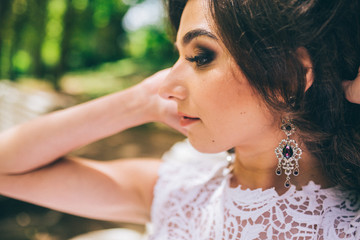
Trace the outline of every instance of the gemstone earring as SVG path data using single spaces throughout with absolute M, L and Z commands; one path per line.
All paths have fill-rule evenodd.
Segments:
M 288 138 L 281 140 L 278 147 L 275 150 L 276 157 L 278 158 L 278 163 L 276 171 L 276 175 L 281 176 L 283 169 L 286 176 L 286 179 L 284 185 L 287 188 L 289 188 L 291 184 L 290 179 L 290 175 L 299 176 L 299 166 L 298 162 L 301 158 L 302 150 L 298 146 L 298 145 L 294 139 L 290 139 L 290 136 L 295 132 L 296 128 L 292 123 L 290 119 L 283 119 L 282 122 L 281 128 Z

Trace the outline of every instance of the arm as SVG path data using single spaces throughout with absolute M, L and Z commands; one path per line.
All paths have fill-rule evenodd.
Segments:
M 150 208 L 153 196 L 153 188 L 157 179 L 157 171 L 160 161 L 153 159 L 140 159 L 103 162 L 94 161 L 76 158 L 64 159 L 48 166 L 28 173 L 16 175 L 8 175 L 0 174 L 0 193 L 6 196 L 79 216 L 102 220 L 113 221 L 131 222 L 143 224 L 149 221 L 150 217 Z
M 162 99 L 157 94 L 158 87 L 167 75 L 167 71 L 162 71 L 130 89 L 44 116 L 0 134 L 0 194 L 70 213 L 82 216 L 106 220 L 127 221 L 140 223 L 148 220 L 153 188 L 157 178 L 157 171 L 160 161 L 138 160 L 126 161 L 98 162 L 81 159 L 67 158 L 56 161 L 61 156 L 76 148 L 118 132 L 130 127 L 151 121 L 161 121 L 181 130 L 178 124 L 176 104 Z
M 158 86 L 167 74 L 166 70 L 151 77 L 140 84 L 126 90 L 107 96 L 67 109 L 46 115 L 22 125 L 13 128 L 0 134 L 0 173 L 23 173 L 46 165 L 69 152 L 79 147 L 116 133 L 131 127 L 152 121 L 161 121 L 177 128 L 176 104 L 162 99 L 157 94 Z

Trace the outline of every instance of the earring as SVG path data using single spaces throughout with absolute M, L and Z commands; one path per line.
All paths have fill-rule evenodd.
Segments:
M 228 150 L 227 151 L 227 155 L 226 157 L 227 165 L 223 172 L 224 177 L 225 176 L 233 171 L 234 167 L 235 157 L 235 149 L 233 148 Z
M 294 139 L 290 139 L 290 136 L 295 132 L 296 128 L 292 123 L 290 119 L 283 119 L 282 122 L 281 129 L 283 130 L 287 137 L 286 139 L 282 139 L 278 146 L 275 150 L 276 157 L 278 158 L 278 163 L 276 171 L 276 175 L 281 176 L 283 169 L 286 176 L 286 179 L 284 185 L 287 188 L 289 188 L 291 184 L 290 181 L 290 175 L 299 176 L 299 166 L 298 162 L 301 158 L 302 150 L 298 146 L 298 145 Z

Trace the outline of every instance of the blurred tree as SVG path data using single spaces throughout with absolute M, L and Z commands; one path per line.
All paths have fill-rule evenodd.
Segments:
M 160 68 L 169 67 L 176 59 L 177 55 L 173 44 L 166 33 L 166 31 L 156 26 L 147 26 L 137 30 L 133 32 L 129 32 L 127 36 L 128 38 L 126 49 L 128 54 L 132 57 L 137 59 L 141 59 L 144 61 L 151 61 L 156 68 Z
M 66 72 L 90 68 L 109 62 L 114 62 L 124 58 L 132 58 L 143 61 L 148 61 L 153 64 L 155 70 L 168 65 L 170 59 L 174 56 L 173 47 L 167 37 L 163 26 L 157 21 L 157 26 L 151 25 L 138 29 L 124 30 L 123 19 L 129 8 L 134 9 L 138 6 L 143 6 L 142 11 L 149 13 L 149 6 L 156 4 L 159 6 L 161 0 L 43 0 L 1 0 L 0 7 L 0 78 L 9 78 L 15 80 L 22 76 L 29 76 L 49 80 L 55 88 L 59 87 L 58 79 Z M 131 21 L 135 22 L 143 17 L 140 11 Z M 155 15 L 162 15 L 156 11 Z
M 104 62 L 117 60 L 123 57 L 123 48 L 121 41 L 125 33 L 122 27 L 122 20 L 129 6 L 118 0 L 110 0 L 106 1 L 94 0 L 86 3 L 86 8 L 78 3 L 72 5 L 69 9 L 73 8 L 74 9 L 73 13 L 75 17 L 68 18 L 69 24 L 65 25 L 72 29 L 71 38 L 68 39 L 64 38 L 64 41 L 68 41 L 69 47 L 67 55 L 65 59 L 67 65 L 67 69 L 73 70 L 75 69 L 95 66 Z M 72 2 L 83 1 L 83 0 L 72 1 Z
M 0 30 L 0 72 L 1 76 L 4 76 L 9 77 L 9 73 L 11 68 L 11 62 L 10 64 L 11 54 L 10 55 L 11 47 L 11 41 L 13 33 L 12 24 L 12 20 L 14 16 L 12 13 L 12 0 L 5 0 L 1 2 L 0 9 L 0 26 L 2 26 Z
M 37 77 L 55 79 L 52 84 L 57 85 L 56 79 L 66 71 L 98 65 L 103 62 L 117 60 L 124 56 L 122 42 L 125 33 L 122 27 L 122 18 L 130 6 L 119 0 L 109 0 L 105 1 L 95 0 L 2 0 L 0 7 L 0 77 L 14 79 L 23 74 Z
M 29 48 L 30 54 L 32 57 L 32 71 L 28 72 L 32 75 L 39 77 L 43 77 L 45 74 L 45 67 L 41 55 L 41 47 L 43 43 L 45 37 L 46 15 L 46 9 L 48 1 L 46 0 L 29 0 L 29 18 L 33 24 L 29 24 L 28 27 L 33 35 L 37 36 L 33 38 L 33 42 Z M 31 39 L 30 35 L 27 39 Z

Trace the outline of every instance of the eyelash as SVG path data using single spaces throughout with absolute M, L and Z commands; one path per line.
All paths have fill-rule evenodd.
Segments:
M 198 68 L 203 67 L 209 64 L 213 61 L 215 57 L 215 53 L 213 51 L 206 49 L 201 48 L 200 50 L 199 48 L 197 55 L 196 55 L 193 57 L 186 57 L 186 60 L 192 63 L 194 62 Z

